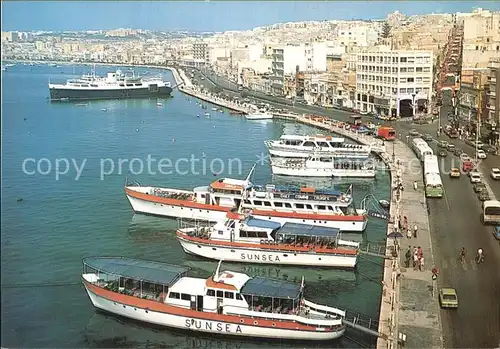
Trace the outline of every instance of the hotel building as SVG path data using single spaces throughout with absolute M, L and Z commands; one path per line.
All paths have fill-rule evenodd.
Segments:
M 361 111 L 377 113 L 383 115 L 390 115 L 398 117 L 408 117 L 420 113 L 427 113 L 431 105 L 433 89 L 433 53 L 429 51 L 399 51 L 387 50 L 357 52 L 356 67 L 356 108 Z

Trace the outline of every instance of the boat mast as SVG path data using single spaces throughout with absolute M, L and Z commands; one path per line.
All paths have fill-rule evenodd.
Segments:
M 218 264 L 213 276 L 213 280 L 214 282 L 218 282 L 219 281 L 219 277 L 220 269 L 222 262 L 222 260 L 219 260 Z
M 252 167 L 245 181 L 248 183 L 250 182 L 250 179 L 254 172 L 255 168 L 257 164 L 257 161 Z

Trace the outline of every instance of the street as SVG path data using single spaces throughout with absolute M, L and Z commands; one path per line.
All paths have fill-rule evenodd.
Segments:
M 441 163 L 442 180 L 445 190 L 445 196 L 441 199 L 429 199 L 430 214 L 429 218 L 433 250 L 436 265 L 441 271 L 438 280 L 438 287 L 451 287 L 457 290 L 460 305 L 458 310 L 442 310 L 441 315 L 445 347 L 491 348 L 499 346 L 500 330 L 500 243 L 492 236 L 493 228 L 480 223 L 481 205 L 467 176 L 463 175 L 458 179 L 451 179 L 448 174 L 451 167 L 459 167 L 457 158 L 450 153 Z M 429 133 L 435 138 L 438 124 L 415 125 L 410 121 L 399 121 L 391 123 L 404 138 L 412 128 L 422 133 Z M 288 107 L 289 110 L 300 113 L 310 113 L 331 116 L 339 120 L 346 120 L 350 113 L 313 106 L 302 106 Z M 487 178 L 492 167 L 500 167 L 500 157 L 490 155 L 479 165 Z M 440 139 L 445 139 L 474 157 L 474 149 L 458 139 L 451 140 L 445 135 L 441 135 Z M 229 88 L 234 93 L 238 93 L 236 86 L 221 78 L 212 78 L 223 88 Z M 483 248 L 486 258 L 485 263 L 478 265 L 474 260 L 477 248 Z M 497 198 L 500 198 L 500 181 L 494 181 L 486 178 Z M 461 265 L 458 254 L 463 246 L 468 252 L 466 262 Z M 283 107 L 287 101 L 283 100 L 280 104 L 272 101 L 279 101 L 278 97 L 267 97 L 267 103 Z M 444 106 L 441 111 L 441 119 L 444 125 L 450 106 Z M 254 95 L 263 99 L 267 96 L 248 92 L 249 96 Z M 435 151 L 437 144 L 434 140 L 431 144 Z M 201 81 L 207 86 L 211 83 L 205 80 Z

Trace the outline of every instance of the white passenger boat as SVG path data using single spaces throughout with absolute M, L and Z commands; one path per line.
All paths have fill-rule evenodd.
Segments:
M 180 220 L 177 232 L 177 238 L 185 252 L 191 254 L 211 259 L 238 262 L 279 265 L 294 265 L 344 268 L 354 268 L 357 262 L 359 243 L 340 239 L 340 231 L 335 228 L 321 227 L 295 223 L 285 223 L 282 227 L 280 223 L 254 218 L 250 215 L 244 215 L 232 212 L 228 212 L 226 220 L 219 222 L 212 226 L 200 224 L 200 222 L 188 222 Z
M 253 113 L 246 115 L 245 116 L 246 119 L 251 120 L 266 120 L 273 119 L 273 114 L 272 114 L 265 112 L 256 112 L 258 113 Z
M 346 328 L 343 322 L 345 311 L 313 303 L 304 298 L 304 278 L 301 284 L 259 277 L 250 277 L 246 274 L 228 271 L 220 272 L 220 261 L 213 276 L 206 279 L 187 276 L 188 268 L 156 262 L 131 259 L 119 257 L 90 257 L 83 260 L 82 282 L 93 305 L 98 309 L 135 320 L 157 325 L 200 332 L 246 337 L 300 340 L 332 340 L 342 336 Z
M 354 159 L 339 159 L 334 156 L 319 156 L 315 154 L 303 159 L 291 158 L 271 158 L 271 163 L 272 173 L 276 175 L 298 176 L 311 177 L 348 177 L 371 178 L 375 177 L 375 170 L 371 161 L 367 160 L 363 161 Z
M 342 231 L 357 232 L 364 231 L 367 224 L 366 210 L 355 208 L 352 197 L 352 186 L 344 193 L 336 191 L 320 191 L 313 188 L 279 187 L 273 185 L 257 186 L 248 181 L 253 169 L 246 180 L 224 178 L 216 180 L 208 186 L 198 187 L 192 190 L 183 190 L 140 185 L 136 183 L 125 186 L 125 193 L 131 205 L 135 212 L 168 217 L 207 220 L 214 222 L 224 220 L 228 211 L 235 209 L 240 212 L 251 209 L 254 217 L 263 219 L 276 221 L 282 224 L 287 222 L 300 223 L 338 228 Z
M 264 142 L 268 149 L 269 153 L 273 156 L 289 158 L 306 158 L 313 153 L 322 156 L 335 156 L 341 158 L 346 158 L 367 159 L 372 151 L 371 146 L 367 145 L 350 144 L 346 143 L 344 138 L 340 138 L 321 135 L 311 136 L 289 135 L 282 135 L 279 140 L 270 140 Z

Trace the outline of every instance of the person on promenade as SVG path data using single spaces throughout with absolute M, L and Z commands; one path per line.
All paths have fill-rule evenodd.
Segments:
M 418 228 L 416 223 L 414 224 L 413 233 L 413 237 L 416 238 L 417 238 L 417 232 Z
M 398 222 L 398 226 L 400 233 L 402 230 L 402 221 L 401 216 L 399 216 Z
M 411 246 L 409 246 L 407 251 L 405 255 L 406 260 L 405 263 L 406 268 L 409 268 L 412 255 Z
M 406 235 L 408 239 L 411 239 L 412 237 L 412 233 L 410 229 L 406 228 Z
M 420 271 L 423 271 L 424 269 L 424 258 L 423 255 L 420 259 L 419 268 Z

